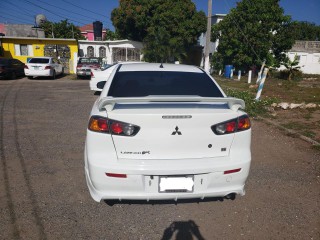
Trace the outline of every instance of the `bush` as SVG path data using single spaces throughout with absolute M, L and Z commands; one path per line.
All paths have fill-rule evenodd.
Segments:
M 269 75 L 272 76 L 272 77 L 281 79 L 286 80 L 300 81 L 302 80 L 304 75 L 300 70 L 295 69 L 293 70 L 289 70 L 273 71 L 272 74 Z M 291 73 L 291 77 L 290 75 Z
M 263 115 L 267 113 L 268 112 L 267 108 L 268 106 L 269 108 L 272 103 L 279 102 L 274 98 L 267 98 L 263 100 L 260 100 L 256 101 L 255 99 L 255 95 L 247 91 L 242 91 L 231 89 L 227 89 L 226 92 L 227 95 L 233 97 L 241 99 L 245 101 L 246 107 L 245 111 L 251 116 Z

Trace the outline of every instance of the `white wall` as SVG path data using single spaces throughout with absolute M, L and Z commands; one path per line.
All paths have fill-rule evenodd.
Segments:
M 299 66 L 301 67 L 300 69 L 303 73 L 310 74 L 320 74 L 320 53 L 316 53 L 298 52 L 288 52 L 288 56 L 292 62 L 293 58 L 294 60 L 295 55 L 297 55 L 299 59 Z M 286 68 L 283 66 L 279 69 L 282 70 Z

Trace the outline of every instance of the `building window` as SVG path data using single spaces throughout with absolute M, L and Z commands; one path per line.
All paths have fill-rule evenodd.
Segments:
M 24 44 L 20 44 L 20 55 L 23 56 L 28 56 L 28 45 Z
M 33 47 L 32 45 L 22 44 L 15 44 L 14 47 L 15 52 L 15 56 L 33 56 Z
M 104 47 L 100 47 L 99 50 L 99 57 L 104 58 L 106 57 L 106 48 Z
M 87 57 L 94 57 L 94 48 L 91 46 L 90 45 L 87 49 Z
M 130 61 L 140 61 L 140 50 L 138 49 L 127 49 L 127 60 Z

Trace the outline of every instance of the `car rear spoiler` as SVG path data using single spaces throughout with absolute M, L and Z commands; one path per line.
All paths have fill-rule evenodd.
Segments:
M 105 97 L 98 101 L 98 107 L 100 111 L 104 109 L 111 112 L 114 108 L 115 104 L 128 103 L 138 103 L 159 102 L 198 102 L 221 103 L 227 103 L 229 108 L 234 111 L 236 111 L 239 109 L 245 109 L 245 102 L 241 99 L 234 98 L 230 97 L 210 97 L 190 96 L 148 96 L 144 97 L 121 97 L 117 98 L 111 97 Z

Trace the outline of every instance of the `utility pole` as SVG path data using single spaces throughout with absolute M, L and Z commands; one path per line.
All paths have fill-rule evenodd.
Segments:
M 207 27 L 206 35 L 205 52 L 205 58 L 204 67 L 205 71 L 209 72 L 210 69 L 209 68 L 210 65 L 209 60 L 210 44 L 211 40 L 211 24 L 212 6 L 212 0 L 208 0 L 208 10 Z

